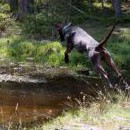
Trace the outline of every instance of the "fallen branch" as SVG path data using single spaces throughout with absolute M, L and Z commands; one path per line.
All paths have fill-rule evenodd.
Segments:
M 81 13 L 84 14 L 85 12 L 78 8 L 70 4 L 68 4 L 69 6 Z

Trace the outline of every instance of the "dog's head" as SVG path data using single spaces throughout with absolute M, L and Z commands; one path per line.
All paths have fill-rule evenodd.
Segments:
M 61 23 L 56 24 L 54 25 L 56 30 L 59 31 L 63 28 L 63 24 Z
M 69 27 L 73 24 L 70 23 L 66 25 L 67 24 L 58 23 L 60 24 L 55 24 L 55 27 L 58 32 L 59 32 L 60 40 L 62 42 L 66 41 L 65 40 L 65 35 L 64 31 L 67 30 L 65 29 Z
M 63 31 L 64 25 L 60 23 L 59 24 L 55 24 L 55 27 L 59 34 L 59 37 L 61 42 L 65 41 L 64 35 L 62 29 Z

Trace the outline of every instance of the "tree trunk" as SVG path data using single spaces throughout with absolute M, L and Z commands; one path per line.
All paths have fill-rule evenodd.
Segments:
M 24 18 L 27 14 L 32 13 L 34 9 L 33 7 L 34 3 L 34 0 L 19 0 L 19 17 L 20 19 Z
M 34 0 L 27 0 L 27 13 L 33 13 L 34 11 Z
M 18 9 L 18 0 L 7 0 L 8 3 L 10 7 L 10 11 L 12 12 L 16 12 Z
M 19 12 L 24 14 L 27 13 L 27 0 L 19 0 Z
M 112 0 L 112 5 L 115 12 L 116 19 L 117 18 L 118 18 L 122 16 L 121 2 L 121 0 Z
M 104 3 L 105 5 L 105 0 L 103 0 L 101 1 L 102 5 L 102 14 L 105 15 L 105 8 Z
M 89 7 L 88 11 L 89 10 L 90 13 L 92 9 L 92 0 L 88 0 Z

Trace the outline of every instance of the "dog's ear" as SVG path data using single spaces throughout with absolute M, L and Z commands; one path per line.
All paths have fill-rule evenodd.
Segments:
M 56 24 L 54 25 L 57 31 L 58 31 L 62 28 L 63 24 L 59 23 L 60 24 Z

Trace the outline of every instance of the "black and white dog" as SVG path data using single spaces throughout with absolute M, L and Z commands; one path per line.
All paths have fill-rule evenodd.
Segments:
M 117 69 L 114 63 L 110 54 L 104 46 L 111 35 L 116 25 L 116 23 L 115 23 L 110 31 L 106 37 L 100 42 L 98 42 L 93 38 L 85 31 L 81 28 L 76 26 L 74 26 L 70 23 L 67 25 L 59 24 L 55 25 L 56 29 L 59 33 L 61 42 L 65 41 L 66 43 L 66 45 L 65 58 L 64 58 L 66 63 L 70 62 L 69 61 L 69 58 L 68 53 L 70 53 L 73 48 L 77 48 L 75 49 L 85 52 L 93 66 L 94 70 L 100 74 L 105 80 L 109 86 L 110 87 L 112 87 L 112 85 L 105 70 L 103 68 L 101 64 L 101 60 L 102 60 L 116 73 L 118 77 L 121 77 L 121 75 L 119 71 Z

